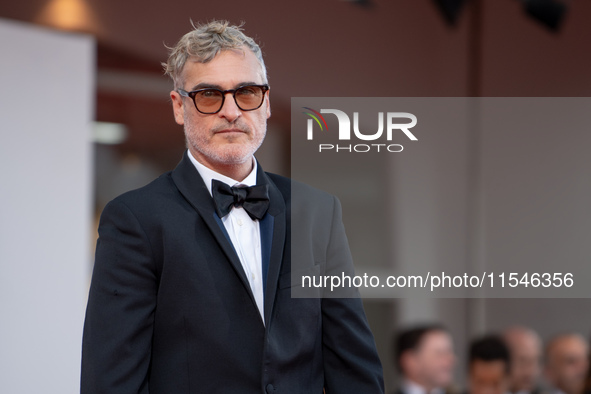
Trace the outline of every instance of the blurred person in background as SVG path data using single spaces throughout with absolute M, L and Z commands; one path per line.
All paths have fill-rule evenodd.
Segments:
M 470 346 L 469 350 L 468 365 L 468 394 L 506 394 L 509 388 L 511 365 L 511 361 L 509 349 L 503 340 L 499 336 L 493 335 L 489 335 L 473 341 Z
M 545 351 L 545 358 L 544 375 L 549 385 L 550 394 L 581 394 L 584 389 L 584 385 L 589 365 L 588 343 L 583 336 L 575 333 L 568 333 L 559 335 L 554 337 L 547 343 Z
M 454 353 L 453 342 L 451 335 L 443 326 L 434 324 L 415 327 L 401 332 L 395 338 L 395 359 L 396 365 L 403 378 L 397 394 L 443 394 L 449 391 L 453 378 L 453 373 L 456 362 L 456 357 Z
M 588 359 L 588 363 L 587 374 L 585 380 L 583 392 L 585 394 L 591 394 L 591 345 L 589 349 Z M 587 342 L 590 343 L 591 343 L 591 342 Z
M 539 394 L 540 391 L 539 382 L 541 374 L 541 368 L 542 346 L 541 341 L 537 333 L 531 329 L 524 327 L 515 326 L 505 330 L 502 335 L 505 342 L 509 349 L 511 357 L 511 369 L 509 387 L 509 391 L 514 394 Z

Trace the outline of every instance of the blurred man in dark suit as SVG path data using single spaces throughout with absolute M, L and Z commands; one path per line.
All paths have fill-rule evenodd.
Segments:
M 510 378 L 510 369 L 511 367 L 509 350 L 503 340 L 497 336 L 492 335 L 483 337 L 472 342 L 469 349 L 468 380 L 468 394 L 506 394 L 508 390 Z
M 433 324 L 416 327 L 400 332 L 395 341 L 395 358 L 397 367 L 403 378 L 397 393 L 402 394 L 444 394 L 453 381 L 453 372 L 456 358 L 454 353 L 452 337 L 443 326 Z
M 506 329 L 503 333 L 503 339 L 509 348 L 511 356 L 511 370 L 509 387 L 509 391 L 514 394 L 537 394 L 540 392 L 539 381 L 541 373 L 541 364 L 542 348 L 540 339 L 536 332 L 528 328 L 516 326 Z

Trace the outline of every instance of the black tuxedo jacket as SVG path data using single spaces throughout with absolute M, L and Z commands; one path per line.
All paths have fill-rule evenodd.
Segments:
M 84 327 L 81 384 L 81 393 L 127 394 L 260 393 L 315 393 L 362 394 L 383 393 L 382 369 L 360 299 L 291 298 L 291 211 L 297 209 L 299 226 L 306 226 L 310 241 L 300 255 L 310 256 L 310 270 L 318 272 L 332 259 L 350 262 L 350 254 L 341 220 L 339 200 L 330 195 L 258 168 L 257 184 L 269 183 L 270 208 L 261 222 L 262 259 L 266 277 L 264 297 L 265 325 L 262 320 L 240 262 L 214 209 L 214 203 L 201 177 L 186 154 L 176 169 L 163 175 L 145 187 L 124 194 L 109 203 L 101 215 L 95 262 Z M 292 207 L 291 188 L 298 188 L 298 194 L 311 196 Z

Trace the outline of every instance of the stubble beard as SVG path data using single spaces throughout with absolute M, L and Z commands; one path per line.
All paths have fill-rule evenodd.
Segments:
M 261 145 L 266 135 L 266 123 L 257 125 L 263 132 L 259 135 L 253 134 L 253 132 L 249 127 L 238 122 L 232 124 L 228 123 L 217 126 L 211 130 L 200 130 L 185 119 L 185 134 L 189 147 L 193 150 L 198 152 L 209 161 L 216 164 L 225 165 L 239 165 L 251 160 L 251 158 Z M 233 137 L 214 136 L 214 133 L 229 128 L 235 128 L 246 132 L 248 138 L 248 142 L 235 142 Z M 226 144 L 218 142 L 223 138 L 227 138 Z M 212 137 L 216 139 L 216 143 L 211 141 Z

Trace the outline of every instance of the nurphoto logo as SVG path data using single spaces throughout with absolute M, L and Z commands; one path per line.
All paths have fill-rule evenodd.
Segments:
M 309 107 L 303 107 L 306 111 L 302 112 L 309 117 L 307 120 L 307 140 L 313 140 L 315 124 L 317 125 L 321 132 L 329 133 L 328 125 L 322 114 L 332 114 L 336 116 L 338 123 L 338 141 L 351 141 L 352 137 L 351 128 L 355 139 L 363 141 L 375 141 L 381 138 L 386 130 L 386 141 L 390 142 L 397 133 L 401 132 L 412 141 L 418 140 L 410 129 L 417 125 L 417 117 L 411 113 L 403 112 L 387 112 L 384 116 L 384 112 L 378 112 L 378 128 L 376 132 L 370 133 L 361 133 L 359 125 L 359 112 L 353 112 L 353 127 L 351 127 L 351 121 L 349 116 L 343 111 L 336 109 L 321 109 L 317 111 Z M 372 143 L 348 144 L 335 144 L 319 143 L 319 152 L 331 151 L 336 152 L 354 152 L 361 153 L 375 151 L 402 152 L 403 148 L 401 144 Z

